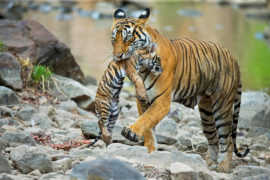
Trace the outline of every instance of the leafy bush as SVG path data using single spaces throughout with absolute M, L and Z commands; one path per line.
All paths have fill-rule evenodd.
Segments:
M 50 68 L 42 65 L 35 65 L 33 68 L 31 76 L 33 81 L 36 83 L 40 83 L 46 81 L 48 81 L 50 78 L 52 74 L 52 72 Z

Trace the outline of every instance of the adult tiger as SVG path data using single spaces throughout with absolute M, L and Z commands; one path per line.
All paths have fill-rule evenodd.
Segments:
M 208 141 L 208 149 L 206 161 L 209 166 L 214 165 L 218 160 L 218 169 L 227 172 L 231 164 L 233 151 L 237 156 L 242 157 L 246 156 L 249 151 L 249 148 L 242 154 L 238 152 L 236 145 L 236 135 L 241 99 L 241 87 L 240 72 L 238 64 L 236 60 L 228 50 L 214 43 L 187 39 L 169 40 L 163 36 L 156 30 L 146 24 L 150 15 L 150 9 L 145 9 L 139 18 L 126 18 L 126 14 L 123 10 L 119 9 L 114 12 L 114 23 L 112 29 L 112 34 L 113 56 L 115 61 L 126 59 L 133 55 L 134 50 L 147 47 L 152 43 L 156 43 L 157 47 L 156 51 L 160 56 L 163 69 L 163 73 L 157 76 L 146 69 L 140 69 L 140 75 L 144 81 L 151 104 L 149 107 L 145 107 L 137 100 L 138 109 L 140 116 L 136 122 L 123 130 L 122 133 L 127 139 L 133 140 L 129 137 L 139 136 L 140 137 L 144 136 L 145 144 L 149 152 L 155 150 L 154 135 L 152 129 L 166 116 L 169 111 L 171 101 L 178 102 L 183 104 L 188 107 L 193 107 L 198 103 L 201 119 L 201 123 L 203 132 Z

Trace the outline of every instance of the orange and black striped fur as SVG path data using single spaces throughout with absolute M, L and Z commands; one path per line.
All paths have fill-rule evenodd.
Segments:
M 150 14 L 149 9 L 146 9 L 139 18 L 126 18 L 124 10 L 118 9 L 114 15 L 114 24 L 112 28 L 112 40 L 114 60 L 120 60 L 127 59 L 133 56 L 137 56 L 132 53 L 137 49 L 143 48 L 153 43 L 157 44 L 156 52 L 162 59 L 161 63 L 163 70 L 162 74 L 157 75 L 146 69 L 140 69 L 139 73 L 143 80 L 147 91 L 147 95 L 151 103 L 148 107 L 137 101 L 138 111 L 140 115 L 139 119 L 133 124 L 123 129 L 122 134 L 127 138 L 136 140 L 140 137 L 144 136 L 144 144 L 148 149 L 149 152 L 156 150 L 154 139 L 154 135 L 152 129 L 169 113 L 171 101 L 180 103 L 192 108 L 198 103 L 201 119 L 201 123 L 203 132 L 209 143 L 206 161 L 210 166 L 217 162 L 219 170 L 227 172 L 229 168 L 232 160 L 233 150 L 237 156 L 242 157 L 248 153 L 248 148 L 244 154 L 239 153 L 236 147 L 236 135 L 241 99 L 241 87 L 240 72 L 238 64 L 236 60 L 228 50 L 214 43 L 187 39 L 170 40 L 163 36 L 156 30 L 146 24 Z
M 137 52 L 141 53 L 138 57 L 134 57 L 127 61 L 110 62 L 98 86 L 95 101 L 95 108 L 97 116 L 99 120 L 98 122 L 101 132 L 103 141 L 108 145 L 108 144 L 112 143 L 111 133 L 119 113 L 119 108 L 118 104 L 119 100 L 119 95 L 123 85 L 123 79 L 127 76 L 130 80 L 136 87 L 136 96 L 139 101 L 143 104 L 147 104 L 148 100 L 145 87 L 141 77 L 137 74 L 138 68 L 145 68 L 150 71 L 156 74 L 160 74 L 163 70 L 160 63 L 160 59 L 158 55 L 153 53 L 155 49 L 144 49 Z

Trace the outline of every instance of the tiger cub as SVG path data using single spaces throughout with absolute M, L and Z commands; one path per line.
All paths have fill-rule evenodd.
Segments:
M 148 100 L 145 87 L 142 79 L 138 74 L 139 68 L 144 67 L 153 72 L 157 74 L 162 73 L 163 69 L 161 65 L 161 60 L 158 55 L 154 53 L 153 47 L 150 49 L 145 49 L 135 52 L 136 55 L 131 57 L 129 60 L 117 61 L 111 61 L 104 73 L 100 82 L 99 83 L 95 99 L 95 109 L 97 116 L 99 120 L 98 122 L 100 130 L 102 135 L 102 139 L 107 145 L 112 143 L 112 130 L 117 119 L 119 114 L 119 95 L 121 91 L 123 84 L 123 79 L 127 76 L 134 85 L 136 90 L 136 96 L 139 101 L 143 104 L 149 104 L 149 100 Z

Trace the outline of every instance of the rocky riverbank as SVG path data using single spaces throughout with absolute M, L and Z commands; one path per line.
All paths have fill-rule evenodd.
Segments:
M 232 170 L 229 174 L 212 171 L 208 169 L 204 159 L 207 148 L 207 142 L 201 130 L 198 109 L 193 110 L 176 103 L 172 103 L 170 112 L 156 128 L 156 133 L 158 145 L 158 151 L 148 154 L 146 148 L 130 142 L 121 136 L 120 131 L 124 125 L 133 123 L 138 117 L 135 101 L 128 100 L 133 96 L 126 92 L 122 92 L 120 101 L 121 107 L 121 112 L 113 133 L 113 144 L 107 147 L 101 140 L 89 148 L 87 147 L 99 134 L 96 116 L 91 112 L 86 111 L 79 107 L 75 100 L 67 99 L 59 100 L 53 95 L 46 95 L 33 92 L 26 89 L 16 92 L 1 85 L 0 90 L 1 113 L 0 126 L 0 145 L 1 149 L 0 160 L 0 179 L 68 179 L 71 175 L 74 179 L 82 177 L 92 177 L 95 172 L 103 177 L 110 176 L 107 171 L 96 172 L 100 168 L 107 168 L 111 165 L 115 167 L 113 175 L 117 179 L 124 177 L 136 177 L 135 179 L 205 179 L 259 179 L 270 176 L 270 126 L 269 122 L 270 112 L 270 99 L 268 95 L 262 92 L 247 92 L 243 93 L 237 141 L 239 147 L 250 146 L 251 150 L 250 154 L 243 159 L 233 156 Z M 75 91 L 88 89 L 94 95 L 96 86 L 91 85 L 89 89 L 80 83 L 80 87 L 69 86 L 67 91 Z M 120 168 L 127 169 L 127 174 L 118 173 Z M 88 97 L 89 101 L 93 101 L 92 97 Z
M 84 85 L 77 81 L 83 81 L 83 76 L 80 69 L 68 48 L 47 31 L 44 27 L 33 21 L 23 21 L 19 22 L 7 21 L 0 21 L 0 36 L 5 44 L 4 51 L 0 53 L 0 179 L 6 180 L 13 179 L 17 180 L 24 179 L 94 179 L 98 177 L 112 177 L 116 179 L 232 179 L 267 179 L 270 175 L 270 98 L 265 92 L 243 92 L 237 139 L 238 147 L 250 146 L 251 151 L 248 156 L 242 159 L 234 156 L 230 173 L 221 173 L 208 169 L 204 158 L 207 150 L 207 141 L 203 134 L 201 129 L 198 109 L 189 109 L 177 103 L 172 103 L 170 112 L 155 129 L 158 145 L 158 151 L 148 154 L 146 148 L 125 139 L 120 133 L 123 126 L 136 122 L 138 115 L 133 94 L 126 91 L 121 92 L 120 103 L 121 111 L 113 132 L 113 143 L 107 147 L 100 139 L 92 147 L 87 146 L 99 136 L 98 120 L 93 111 L 93 102 L 97 87 L 96 85 Z M 29 83 L 29 71 L 34 63 L 41 63 L 45 65 L 51 65 L 53 70 L 59 68 L 58 75 L 53 74 L 46 83 L 35 84 Z M 66 57 L 75 66 L 60 66 Z M 44 89 L 43 85 L 47 83 L 47 88 Z M 19 36 L 20 41 L 16 40 Z

